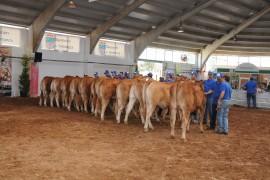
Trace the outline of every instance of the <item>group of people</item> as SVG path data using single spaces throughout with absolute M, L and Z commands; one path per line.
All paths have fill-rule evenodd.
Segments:
M 115 70 L 111 71 L 111 75 L 109 71 L 110 70 L 105 70 L 104 75 L 109 78 L 122 79 L 131 79 L 130 74 L 129 72 L 121 72 L 118 74 Z M 166 79 L 160 79 L 161 82 L 174 82 L 173 73 L 169 72 L 167 72 L 166 75 Z M 99 78 L 100 77 L 97 71 L 96 73 L 95 71 L 94 76 L 95 78 Z M 151 72 L 150 72 L 146 75 L 151 78 L 153 77 L 153 73 Z M 137 71 L 133 73 L 133 76 L 135 76 L 139 74 L 141 74 Z M 178 77 L 182 77 L 184 75 L 180 74 L 177 74 Z
M 222 75 L 222 73 L 217 73 L 216 78 L 215 80 L 213 77 L 213 72 L 209 71 L 208 74 L 208 79 L 204 81 L 204 92 L 206 96 L 206 106 L 204 114 L 203 123 L 206 124 L 207 122 L 207 117 L 209 112 L 210 118 L 210 126 L 206 129 L 209 130 L 215 130 L 216 124 L 216 120 L 217 118 L 218 125 L 218 129 L 217 133 L 222 134 L 228 135 L 228 128 L 229 130 L 228 121 L 228 116 L 232 91 L 231 87 L 229 83 L 230 81 L 230 77 L 226 75 Z M 193 79 L 197 77 L 195 71 L 192 75 Z M 199 120 L 195 118 L 195 122 L 196 120 L 198 121 Z

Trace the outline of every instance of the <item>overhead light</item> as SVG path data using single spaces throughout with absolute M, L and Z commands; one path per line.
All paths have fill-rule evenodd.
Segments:
M 156 25 L 155 27 L 153 24 L 152 29 L 156 29 Z
M 180 23 L 179 27 L 177 31 L 180 33 L 184 32 L 184 28 L 183 30 L 181 19 L 180 18 Z
M 88 0 L 88 2 L 93 2 L 97 0 L 95 0 Z
M 75 9 L 76 7 L 73 1 L 71 0 L 68 2 L 68 8 Z

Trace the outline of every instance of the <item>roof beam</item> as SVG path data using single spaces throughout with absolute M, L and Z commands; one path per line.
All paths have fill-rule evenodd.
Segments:
M 42 14 L 41 14 L 35 19 L 30 27 L 33 31 L 33 52 L 37 51 L 37 50 L 42 39 L 44 33 L 49 24 L 52 20 L 58 10 L 63 6 L 66 1 L 67 0 L 54 0 L 45 10 Z
M 186 20 L 192 16 L 196 14 L 202 10 L 216 2 L 218 0 L 209 0 L 209 1 L 202 3 L 198 5 L 186 12 L 180 12 L 175 15 L 171 20 L 163 22 L 162 24 L 155 29 L 153 29 L 135 39 L 134 41 L 135 47 L 135 55 L 134 57 L 136 61 L 140 55 L 146 47 L 152 43 L 157 37 L 166 31 L 172 28 L 180 22 L 180 17 L 182 22 Z
M 264 9 L 250 17 L 250 18 L 244 21 L 238 26 L 230 31 L 229 33 L 224 35 L 219 39 L 216 40 L 211 44 L 205 47 L 201 52 L 202 68 L 204 66 L 207 60 L 211 54 L 213 52 L 221 45 L 228 40 L 238 33 L 240 32 L 254 22 L 264 15 L 270 11 L 270 9 L 269 5 L 264 8 Z
M 232 0 L 219 0 L 223 3 L 234 7 L 235 6 L 241 9 L 244 9 L 249 11 L 250 12 L 256 13 L 257 11 L 253 9 L 253 8 L 238 1 Z
M 127 6 L 115 16 L 108 21 L 104 23 L 96 29 L 90 34 L 90 53 L 91 55 L 100 37 L 111 27 L 117 23 L 125 17 L 131 12 L 133 11 L 145 2 L 147 0 L 136 0 L 135 2 Z

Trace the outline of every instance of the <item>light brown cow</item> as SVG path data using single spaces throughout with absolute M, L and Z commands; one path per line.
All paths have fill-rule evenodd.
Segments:
M 143 101 L 142 93 L 143 85 L 148 81 L 155 81 L 151 78 L 147 78 L 149 79 L 143 80 L 138 79 L 131 87 L 129 95 L 129 102 L 127 106 L 124 122 L 126 124 L 128 124 L 128 117 L 136 102 L 137 101 L 139 102 L 140 106 L 140 114 L 142 122 L 142 124 L 145 124 L 145 105 Z
M 152 81 L 153 82 L 146 83 L 143 88 L 143 99 L 145 103 L 146 109 L 146 122 L 144 126 L 144 131 L 147 132 L 149 126 L 152 130 L 153 128 L 150 118 L 155 110 L 156 110 L 157 105 L 158 106 L 163 109 L 165 109 L 169 108 L 170 102 L 170 90 L 171 86 L 175 83 L 164 82 Z
M 83 103 L 84 106 L 84 110 L 87 114 L 88 110 L 88 103 L 90 98 L 91 82 L 95 79 L 92 77 L 84 76 L 86 77 L 83 77 L 79 86 L 79 92 L 81 95 L 81 96 Z
M 42 106 L 42 102 L 44 101 L 44 106 L 47 106 L 47 100 L 50 94 L 51 90 L 51 83 L 54 78 L 54 77 L 45 76 L 42 80 L 40 84 L 40 89 L 41 93 L 40 94 L 40 98 L 39 105 Z
M 55 98 L 56 103 L 58 108 L 60 108 L 59 100 L 61 95 L 61 85 L 63 78 L 54 78 L 51 83 L 51 87 L 50 100 L 51 107 L 53 107 L 54 100 Z
M 67 109 L 70 111 L 71 109 L 71 105 L 74 100 L 74 104 L 78 112 L 79 110 L 80 112 L 80 107 L 82 111 L 83 110 L 82 105 L 82 100 L 79 90 L 79 86 L 81 82 L 82 78 L 77 76 L 73 78 L 70 84 L 69 90 L 70 94 L 69 101 Z
M 71 76 L 65 76 L 63 79 L 62 83 L 61 83 L 62 99 L 62 107 L 67 107 L 69 103 L 70 90 L 69 87 L 70 89 L 70 84 L 72 80 L 75 77 Z
M 142 77 L 142 75 L 137 75 L 132 79 L 128 80 L 124 80 L 120 82 L 117 86 L 116 93 L 117 103 L 116 109 L 117 113 L 116 117 L 117 123 L 121 123 L 120 122 L 121 113 L 126 106 L 128 102 L 129 98 L 130 90 L 133 84 L 137 82 L 138 80 L 136 79 L 141 79 Z M 138 117 L 137 113 L 133 108 L 132 110 L 136 117 Z
M 100 98 L 101 106 L 101 118 L 102 122 L 104 120 L 104 116 L 106 108 L 108 105 L 110 100 L 112 99 L 116 99 L 116 88 L 118 84 L 119 84 L 121 80 L 117 79 L 107 78 L 103 78 L 105 79 L 99 79 L 101 80 L 97 83 L 97 87 L 96 91 L 98 98 L 99 100 Z M 96 108 L 98 108 L 97 106 Z
M 100 100 L 97 95 L 97 91 L 99 91 L 99 81 L 105 78 L 108 78 L 104 76 L 101 77 L 97 78 L 92 81 L 91 85 L 91 89 L 90 93 L 91 93 L 90 97 L 91 105 L 91 111 L 93 115 L 94 113 L 96 117 L 99 112 L 100 114 L 100 104 L 101 104 Z
M 180 82 L 176 83 L 171 87 L 170 92 L 171 97 L 170 104 L 170 117 L 171 131 L 171 135 L 170 133 L 171 138 L 174 138 L 175 132 L 174 134 L 174 129 L 176 118 L 176 113 L 178 109 L 180 113 L 180 117 L 182 117 L 182 134 L 181 139 L 184 139 L 186 142 L 186 132 L 189 121 L 190 113 L 198 111 L 199 120 L 200 124 L 200 131 L 202 131 L 203 133 L 202 121 L 205 109 L 205 103 L 206 101 L 205 96 L 203 90 L 203 83 L 198 82 L 195 84 L 196 83 L 189 81 L 191 82 Z

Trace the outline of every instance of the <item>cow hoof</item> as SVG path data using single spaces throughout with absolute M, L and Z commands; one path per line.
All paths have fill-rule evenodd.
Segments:
M 148 132 L 148 128 L 144 128 L 144 132 L 147 133 Z
M 175 136 L 174 135 L 170 135 L 171 140 L 172 139 L 175 139 Z
M 123 124 L 128 125 L 128 122 L 126 121 L 123 122 L 125 123 Z
M 120 121 L 117 121 L 118 124 L 120 124 Z
M 202 130 L 199 131 L 202 133 L 204 133 L 204 131 Z

